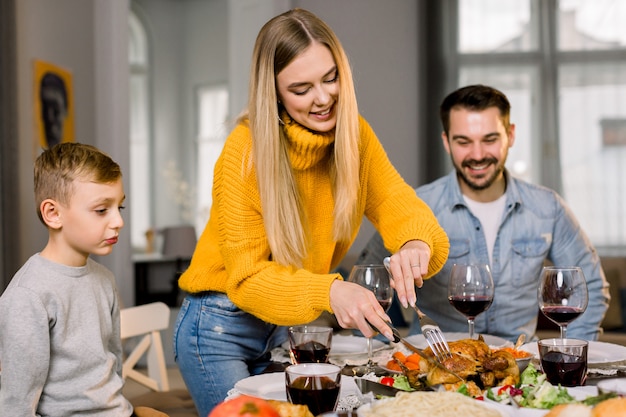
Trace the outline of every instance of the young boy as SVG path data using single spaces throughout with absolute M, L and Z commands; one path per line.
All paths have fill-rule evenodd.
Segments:
M 34 185 L 38 216 L 49 231 L 48 243 L 41 252 L 32 256 L 15 275 L 0 299 L 0 359 L 2 363 L 2 381 L 0 387 L 0 415 L 8 416 L 132 416 L 134 410 L 122 393 L 122 354 L 118 298 L 113 273 L 90 258 L 89 254 L 104 255 L 111 253 L 124 222 L 120 213 L 125 198 L 120 167 L 108 156 L 92 146 L 76 143 L 63 143 L 43 152 L 36 160 L 34 170 Z

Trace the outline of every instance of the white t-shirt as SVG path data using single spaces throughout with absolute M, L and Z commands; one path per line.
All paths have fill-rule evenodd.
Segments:
M 506 194 L 504 194 L 496 200 L 487 203 L 479 202 L 473 200 L 464 195 L 464 199 L 471 211 L 479 220 L 482 226 L 488 250 L 490 265 L 493 263 L 493 250 L 499 226 L 501 221 L 505 206 Z

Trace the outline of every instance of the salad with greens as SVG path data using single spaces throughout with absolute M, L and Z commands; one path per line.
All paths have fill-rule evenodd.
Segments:
M 614 394 L 594 396 L 589 397 L 581 402 L 568 393 L 567 389 L 559 385 L 555 386 L 548 382 L 545 375 L 534 367 L 533 363 L 530 363 L 520 376 L 520 383 L 517 385 L 506 385 L 501 387 L 487 389 L 486 398 L 503 404 L 514 405 L 531 408 L 542 409 L 550 409 L 559 404 L 576 403 L 581 403 L 592 406 L 605 399 L 615 396 Z
M 405 375 L 399 374 L 398 375 L 384 376 L 377 381 L 374 381 L 386 385 L 405 391 L 415 391 L 410 385 L 408 379 Z

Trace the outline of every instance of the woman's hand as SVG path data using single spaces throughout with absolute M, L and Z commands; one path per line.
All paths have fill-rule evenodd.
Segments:
M 359 285 L 351 282 L 335 280 L 330 288 L 330 305 L 339 325 L 343 328 L 357 328 L 362 332 L 365 337 L 372 337 L 376 335 L 376 328 L 386 337 L 390 340 L 393 340 L 393 333 L 386 323 L 391 322 L 391 318 L 387 315 L 376 299 L 374 293 Z
M 430 248 L 424 241 L 414 240 L 408 242 L 396 253 L 390 257 L 390 269 L 392 276 L 391 285 L 395 290 L 401 304 L 405 309 L 409 305 L 414 306 L 417 298 L 416 296 L 415 287 L 421 288 L 423 284 L 423 276 L 427 275 L 431 254 Z

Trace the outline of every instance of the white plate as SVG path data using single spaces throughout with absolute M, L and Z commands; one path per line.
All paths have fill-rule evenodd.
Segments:
M 513 345 L 510 341 L 496 336 L 488 335 L 482 335 L 486 344 L 493 348 L 508 346 Z M 407 337 L 406 340 L 419 348 L 424 349 L 428 347 L 428 344 L 424 336 L 420 334 Z M 468 333 L 443 332 L 443 334 L 448 342 L 453 341 L 470 338 Z
M 551 410 L 528 408 L 523 407 L 518 409 L 512 406 L 499 403 L 487 399 L 485 394 L 485 404 L 496 404 L 503 409 L 508 410 L 511 416 L 520 417 L 543 417 Z M 566 388 L 569 394 L 573 396 L 575 399 L 580 401 L 586 399 L 587 397 L 594 396 L 598 394 L 597 388 L 594 386 L 582 386 L 580 387 L 574 387 Z M 495 387 L 491 389 L 496 392 L 499 387 Z
M 626 360 L 626 347 L 619 345 L 610 343 L 594 341 L 589 341 L 588 358 L 588 364 L 590 365 L 614 362 Z M 531 342 L 523 345 L 518 349 L 524 350 L 534 354 L 538 359 L 539 357 L 537 343 L 535 342 Z
M 367 354 L 367 338 L 351 335 L 343 335 L 333 334 L 331 345 L 330 356 L 360 355 Z M 372 339 L 372 351 L 375 352 L 383 349 L 387 347 L 386 344 L 376 339 Z M 289 342 L 286 342 L 281 346 L 288 351 L 290 350 Z
M 333 335 L 330 356 L 356 355 L 363 354 L 367 354 L 367 339 L 368 338 L 350 335 Z M 387 347 L 386 344 L 376 339 L 372 339 L 372 350 L 373 352 L 381 350 Z
M 271 399 L 275 400 L 286 401 L 285 372 L 276 372 L 252 376 L 241 380 L 236 383 L 234 388 L 240 393 L 249 395 L 265 399 Z M 340 398 L 350 395 L 356 395 L 361 398 L 361 394 L 353 378 L 353 377 L 342 375 L 340 391 Z
M 621 396 L 626 396 L 626 378 L 615 377 L 617 378 L 610 378 L 601 380 L 597 382 L 597 386 L 599 393 L 605 393 L 610 392 L 615 393 Z

